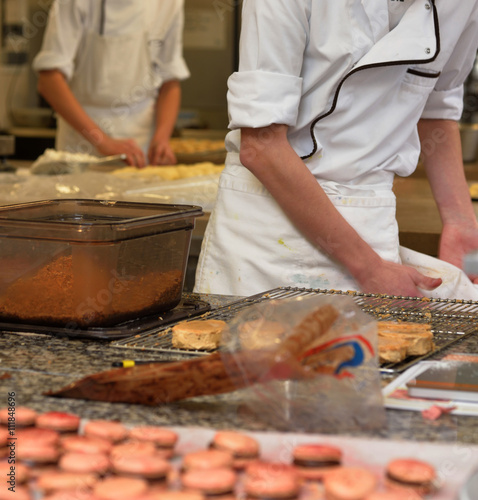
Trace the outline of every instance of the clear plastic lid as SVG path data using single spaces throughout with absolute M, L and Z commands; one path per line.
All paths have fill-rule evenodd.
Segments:
M 196 217 L 203 215 L 201 207 L 190 205 L 181 205 L 78 199 L 61 199 L 25 203 L 0 207 L 0 237 L 16 237 L 79 241 L 112 241 L 132 238 L 184 229 L 193 229 Z

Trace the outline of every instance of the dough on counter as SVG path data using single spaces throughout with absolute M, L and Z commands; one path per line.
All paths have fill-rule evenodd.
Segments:
M 112 172 L 115 176 L 126 179 L 135 178 L 142 179 L 157 178 L 167 181 L 199 176 L 218 174 L 224 169 L 224 164 L 218 165 L 211 162 L 202 162 L 194 164 L 180 164 L 168 166 L 149 166 L 139 169 L 135 167 L 123 167 Z
M 183 153 L 187 154 L 196 153 L 202 153 L 225 150 L 225 139 L 207 139 L 185 138 L 174 138 L 171 138 L 170 143 L 172 150 L 176 153 Z

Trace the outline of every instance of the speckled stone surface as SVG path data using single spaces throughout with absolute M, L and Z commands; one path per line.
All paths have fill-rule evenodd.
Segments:
M 117 347 L 106 341 L 70 339 L 46 335 L 30 334 L 0 333 L 0 407 L 6 406 L 8 394 L 14 391 L 16 406 L 29 406 L 41 412 L 53 410 L 73 412 L 85 419 L 103 418 L 120 420 L 129 425 L 149 424 L 162 425 L 198 426 L 221 429 L 234 428 L 258 431 L 269 430 L 281 430 L 251 413 L 245 404 L 248 394 L 244 390 L 220 396 L 196 398 L 177 403 L 151 407 L 147 406 L 56 398 L 43 395 L 48 391 L 57 390 L 85 376 L 113 368 L 111 363 L 124 359 L 154 360 L 163 358 L 170 359 L 181 359 L 177 355 Z M 386 410 L 386 423 L 381 428 L 346 431 L 341 433 L 399 440 L 478 444 L 478 418 L 446 415 L 435 421 L 425 420 L 419 412 Z M 478 336 L 472 335 L 453 345 L 445 352 L 440 352 L 439 357 L 452 352 L 478 353 Z M 232 297 L 202 296 L 213 308 L 231 303 Z M 320 434 L 334 431 L 319 428 Z

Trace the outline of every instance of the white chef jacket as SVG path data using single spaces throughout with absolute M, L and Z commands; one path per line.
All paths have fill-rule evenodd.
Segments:
M 244 0 L 239 69 L 228 81 L 228 100 L 231 131 L 227 138 L 228 155 L 220 183 L 217 202 L 205 235 L 196 277 L 196 291 L 248 295 L 279 286 L 292 285 L 316 288 L 359 289 L 347 271 L 307 242 L 293 227 L 262 185 L 239 161 L 240 127 L 263 127 L 276 123 L 289 125 L 288 139 L 340 212 L 365 240 L 386 260 L 413 265 L 409 253 L 404 259 L 399 243 L 392 186 L 395 173 L 406 177 L 416 168 L 420 147 L 416 124 L 420 118 L 460 119 L 462 109 L 463 83 L 472 68 L 478 44 L 478 0 L 447 1 L 415 0 L 394 28 L 390 29 L 388 3 L 383 0 L 296 0 Z M 417 255 L 421 268 L 434 267 Z
M 163 82 L 173 79 L 183 80 L 190 75 L 182 55 L 182 33 L 184 21 L 183 0 L 167 0 L 151 2 L 137 2 L 130 0 L 57 0 L 52 5 L 41 50 L 32 62 L 34 70 L 58 69 L 65 75 L 73 92 L 88 114 L 108 133 L 117 138 L 135 138 L 146 153 L 154 127 L 154 106 L 158 91 Z M 85 140 L 60 118 L 57 140 L 57 148 L 84 152 Z

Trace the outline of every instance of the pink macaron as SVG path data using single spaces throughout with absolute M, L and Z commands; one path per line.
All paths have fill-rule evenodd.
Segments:
M 138 478 L 122 477 L 111 476 L 97 483 L 93 489 L 95 499 L 100 500 L 131 500 L 147 493 L 148 488 L 148 484 L 146 480 Z
M 99 420 L 91 420 L 85 423 L 83 431 L 83 435 L 90 437 L 98 437 L 110 440 L 115 443 L 117 443 L 126 439 L 129 433 L 128 429 L 120 422 L 107 420 L 97 419 Z
M 156 447 L 153 442 L 133 440 L 129 440 L 118 444 L 114 445 L 110 452 L 111 457 L 120 459 L 123 457 L 150 456 L 156 454 Z
M 171 458 L 174 454 L 174 449 L 178 440 L 178 433 L 168 428 L 157 426 L 137 426 L 129 430 L 129 439 L 149 442 L 154 443 L 160 453 L 166 458 Z
M 342 450 L 338 447 L 323 443 L 309 443 L 296 446 L 293 450 L 293 464 L 296 468 L 302 478 L 309 480 L 323 480 L 326 474 L 333 470 L 337 469 L 342 464 Z
M 258 461 L 251 464 L 246 468 L 243 483 L 244 491 L 249 497 L 256 498 L 281 499 L 287 498 L 287 499 L 299 497 L 301 481 L 296 469 L 288 464 Z
M 109 456 L 103 453 L 89 454 L 78 452 L 65 452 L 60 458 L 58 464 L 59 468 L 64 471 L 78 473 L 94 473 L 100 475 L 106 474 L 110 469 L 111 464 Z
M 32 498 L 29 488 L 26 486 L 17 486 L 13 491 L 5 487 L 0 488 L 0 500 L 31 500 Z
M 24 406 L 18 406 L 13 409 L 10 407 L 4 407 L 0 409 L 0 424 L 8 426 L 9 423 L 14 422 L 16 427 L 22 427 L 31 426 L 35 424 L 38 413 L 31 408 Z
M 424 461 L 412 458 L 398 458 L 390 461 L 387 465 L 385 473 L 386 474 L 385 481 L 387 488 L 398 491 L 407 492 L 414 492 L 419 495 L 423 495 L 431 493 L 436 487 L 437 476 L 435 468 L 430 464 Z
M 33 427 L 27 427 L 17 431 L 16 434 L 17 440 L 22 442 L 47 444 L 58 445 L 60 440 L 60 435 L 57 431 L 50 429 L 45 429 Z
M 140 500 L 205 500 L 206 496 L 197 491 L 171 490 L 155 491 L 153 488 L 140 498 Z
M 184 455 L 182 463 L 182 470 L 199 469 L 215 469 L 223 467 L 233 467 L 233 458 L 231 453 L 223 450 L 205 449 L 188 453 Z
M 26 483 L 30 477 L 30 472 L 31 470 L 29 466 L 23 463 L 17 461 L 13 464 L 11 464 L 7 461 L 2 461 L 4 462 L 0 462 L 0 477 L 8 481 L 9 476 L 12 475 L 14 476 L 16 485 L 18 485 Z
M 90 437 L 82 435 L 68 435 L 60 438 L 60 446 L 63 452 L 74 451 L 72 452 L 91 453 L 104 453 L 109 454 L 111 451 L 114 445 L 110 440 L 98 437 Z
M 61 432 L 75 432 L 78 430 L 80 423 L 80 417 L 70 413 L 54 411 L 39 414 L 36 419 L 36 426 L 40 428 L 51 429 Z
M 224 431 L 218 431 L 214 436 L 210 444 L 211 448 L 226 451 L 231 453 L 233 457 L 233 466 L 237 469 L 243 469 L 252 461 L 258 459 L 260 451 L 260 447 L 258 441 L 253 437 L 239 431 L 228 430 Z
M 111 457 L 112 468 L 113 472 L 121 476 L 136 477 L 141 477 L 150 480 L 161 481 L 167 479 L 172 467 L 170 461 L 159 455 L 132 455 L 128 456 L 124 455 L 119 455 Z
M 4 427 L 0 428 L 0 448 L 2 448 L 6 447 L 10 437 L 11 437 L 11 435 L 7 428 L 2 428 Z
M 343 466 L 326 475 L 323 482 L 325 494 L 327 500 L 362 500 L 376 489 L 378 481 L 375 475 L 367 469 L 360 467 Z
M 229 467 L 220 467 L 207 470 L 207 471 L 200 469 L 192 469 L 185 471 L 181 477 L 181 483 L 183 488 L 187 490 L 197 491 L 207 496 L 212 496 L 233 494 L 234 492 L 237 477 L 235 472 Z
M 59 443 L 60 435 L 57 431 L 50 429 L 44 429 L 33 427 L 20 428 L 16 433 L 16 458 L 20 460 L 40 464 L 49 464 L 56 463 L 60 455 Z
M 41 491 L 44 495 L 56 491 L 75 490 L 79 493 L 88 493 L 98 480 L 98 476 L 92 473 L 76 472 L 70 472 L 59 470 L 49 470 L 39 475 L 36 480 L 35 489 Z
M 375 491 L 368 495 L 364 500 L 423 500 L 423 497 L 418 495 L 410 496 L 399 492 L 389 491 Z

